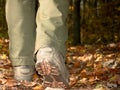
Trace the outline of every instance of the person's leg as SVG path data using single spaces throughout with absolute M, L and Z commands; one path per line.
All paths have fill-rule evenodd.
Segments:
M 68 37 L 68 33 L 66 25 L 66 20 L 68 12 L 68 0 L 39 0 L 40 6 L 38 9 L 36 21 L 37 23 L 37 27 L 36 42 L 36 46 L 35 50 L 36 48 L 36 52 L 39 48 L 44 47 L 50 46 L 55 48 L 59 50 L 63 55 L 64 56 L 66 52 L 66 47 L 65 43 Z
M 27 73 L 28 70 L 25 69 L 27 68 L 26 66 L 32 66 L 31 69 L 35 64 L 33 56 L 35 44 L 36 31 L 35 30 L 35 0 L 6 0 L 6 18 L 8 26 L 8 32 L 10 41 L 9 45 L 10 55 L 10 59 L 12 62 L 13 68 L 14 66 L 15 75 L 18 74 L 16 75 L 22 74 L 19 71 L 19 69 Z M 15 76 L 16 78 L 21 79 L 19 76 Z M 25 78 L 22 78 L 25 79 L 26 77 L 28 76 L 25 76 Z M 27 67 L 29 68 L 31 67 Z M 21 67 L 22 66 L 24 67 Z
M 44 79 L 44 84 L 46 87 L 63 88 L 67 87 L 68 85 L 68 75 L 67 70 L 65 66 L 65 60 L 66 46 L 65 42 L 66 42 L 68 36 L 66 24 L 66 20 L 68 12 L 68 1 L 66 0 L 39 0 L 40 6 L 38 9 L 36 21 L 37 21 L 37 28 L 36 45 L 36 49 L 37 53 L 36 57 L 37 59 L 36 66 L 36 70 L 37 70 L 39 74 L 43 75 Z

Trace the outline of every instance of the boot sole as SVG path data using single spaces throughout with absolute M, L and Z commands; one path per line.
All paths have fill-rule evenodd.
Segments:
M 36 69 L 38 72 L 38 74 L 42 75 L 44 79 L 43 82 L 44 86 L 46 87 L 61 88 L 67 88 L 68 87 L 67 83 L 60 73 L 57 66 L 54 65 L 46 60 L 44 60 L 41 62 L 36 64 Z

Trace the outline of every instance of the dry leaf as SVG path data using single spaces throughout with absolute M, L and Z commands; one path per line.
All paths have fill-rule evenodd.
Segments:
M 78 80 L 78 77 L 73 75 L 70 77 L 70 80 L 69 85 L 72 86 L 76 84 Z
M 77 60 L 74 64 L 73 68 L 80 68 L 80 62 L 78 61 Z
M 109 90 L 103 87 L 99 87 L 101 88 L 93 89 L 94 90 Z
M 118 85 L 120 85 L 120 78 L 118 81 Z
M 116 74 L 112 77 L 111 77 L 109 81 L 111 82 L 118 83 L 119 83 L 120 79 L 120 75 Z
M 31 87 L 36 85 L 36 83 L 35 82 L 23 81 L 22 84 L 27 87 Z
M 1 79 L 0 80 L 0 84 L 4 84 L 8 81 L 7 80 L 3 78 Z
M 8 80 L 6 84 L 5 85 L 9 87 L 12 87 L 18 85 L 18 82 L 15 80 Z
M 38 85 L 34 87 L 33 90 L 43 90 L 43 86 L 42 85 Z

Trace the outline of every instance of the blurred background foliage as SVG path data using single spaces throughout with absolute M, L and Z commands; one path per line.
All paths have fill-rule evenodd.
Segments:
M 113 42 L 115 42 L 115 43 L 120 41 L 120 0 L 69 0 L 70 5 L 69 8 L 69 13 L 67 21 L 68 31 L 69 29 L 69 38 L 67 43 L 69 46 L 83 44 L 105 44 Z M 0 38 L 8 38 L 7 31 L 7 26 L 5 18 L 5 0 L 0 0 Z
M 7 32 L 7 26 L 5 16 L 5 0 L 0 0 L 0 38 L 7 38 L 8 37 Z
M 105 44 L 113 42 L 119 42 L 120 40 L 120 0 L 69 0 L 70 2 L 70 12 L 68 16 L 68 21 L 69 35 L 69 39 L 68 44 L 72 45 L 83 44 Z M 80 25 L 77 25 L 78 24 Z

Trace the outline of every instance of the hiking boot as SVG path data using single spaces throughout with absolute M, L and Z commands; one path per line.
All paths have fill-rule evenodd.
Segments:
M 63 57 L 61 53 L 60 53 L 56 50 L 54 48 L 46 47 L 47 48 L 43 48 L 39 49 L 39 50 L 36 56 L 37 61 L 35 67 L 38 72 L 38 74 L 42 75 L 44 80 L 43 79 L 43 83 L 45 87 L 60 88 L 67 88 L 68 86 L 68 79 L 69 75 L 65 65 L 65 62 Z
M 21 81 L 22 80 L 31 81 L 34 73 L 35 68 L 33 67 L 35 66 L 29 66 L 25 65 L 27 66 L 19 66 L 13 67 L 14 73 L 14 78 L 17 80 Z

